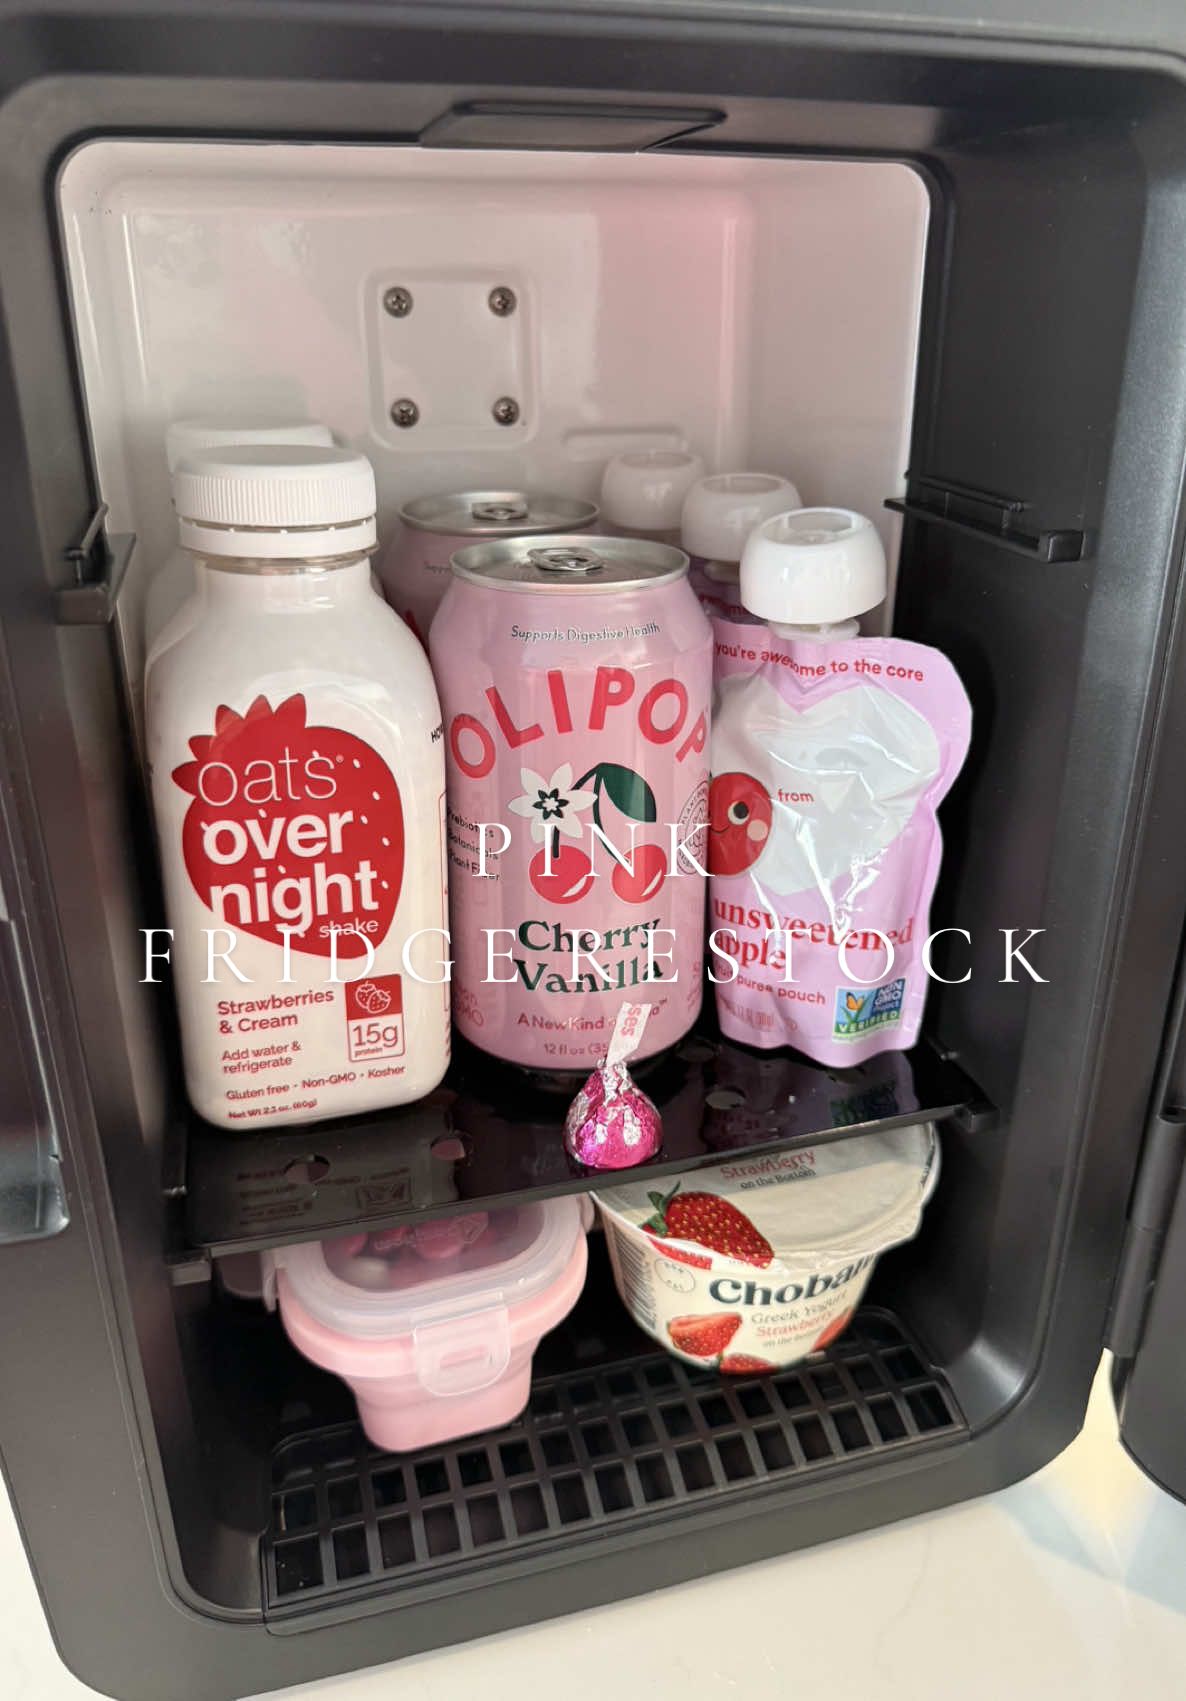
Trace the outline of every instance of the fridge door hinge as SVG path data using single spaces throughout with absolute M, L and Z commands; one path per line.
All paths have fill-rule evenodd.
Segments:
M 1147 1131 L 1135 1187 L 1104 1342 L 1119 1360 L 1131 1358 L 1139 1347 L 1149 1298 L 1156 1275 L 1166 1229 L 1174 1205 L 1186 1147 L 1186 1112 L 1166 1111 L 1154 1118 Z
M 1081 529 L 1038 530 L 1027 518 L 1029 502 L 979 490 L 951 481 L 907 473 L 907 495 L 886 500 L 885 506 L 909 517 L 947 527 L 1023 553 L 1039 561 L 1051 563 L 1075 561 L 1088 555 L 1093 544 L 1092 534 Z
M 56 622 L 61 625 L 104 625 L 112 621 L 118 596 L 136 541 L 134 534 L 109 535 L 106 530 L 107 504 L 100 502 L 79 542 L 66 550 L 65 555 L 72 568 L 73 581 L 55 593 Z

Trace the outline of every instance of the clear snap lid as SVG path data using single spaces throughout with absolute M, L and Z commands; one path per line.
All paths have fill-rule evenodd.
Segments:
M 491 1211 L 476 1211 L 425 1223 L 403 1224 L 369 1233 L 362 1230 L 330 1239 L 277 1249 L 268 1256 L 264 1295 L 270 1307 L 276 1305 L 276 1274 L 283 1270 L 287 1291 L 312 1318 L 326 1328 L 355 1341 L 389 1341 L 411 1336 L 421 1371 L 436 1354 L 433 1344 L 478 1315 L 494 1330 L 516 1306 L 542 1293 L 563 1275 L 584 1228 L 580 1200 L 567 1196 Z

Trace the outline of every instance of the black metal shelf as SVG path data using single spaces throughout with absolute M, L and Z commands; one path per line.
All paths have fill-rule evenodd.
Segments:
M 422 1220 L 480 1206 L 498 1208 L 536 1197 L 580 1192 L 606 1183 L 607 1176 L 571 1162 L 563 1147 L 560 1130 L 577 1082 L 546 1084 L 461 1044 L 444 1087 L 415 1105 L 396 1111 L 273 1134 L 228 1134 L 194 1118 L 188 1126 L 184 1218 L 188 1246 L 216 1257 L 322 1237 L 363 1223 L 373 1229 L 413 1217 Z M 924 1043 L 908 1053 L 887 1053 L 856 1068 L 829 1071 L 790 1052 L 756 1052 L 705 1032 L 691 1036 L 672 1052 L 635 1071 L 662 1114 L 664 1142 L 660 1153 L 642 1168 L 656 1175 L 707 1165 L 754 1151 L 800 1147 L 955 1115 L 973 1130 L 992 1121 L 994 1113 L 965 1071 Z

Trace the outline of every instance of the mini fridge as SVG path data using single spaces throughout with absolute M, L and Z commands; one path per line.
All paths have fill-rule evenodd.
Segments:
M 1167 1493 L 1186 1493 L 1186 1204 L 1183 1191 L 1186 830 L 1182 481 L 1186 454 L 1186 16 L 1168 3 L 837 0 L 350 1 L 0 0 L 0 759 L 3 1027 L 0 1151 L 0 1457 L 57 1647 L 85 1682 L 124 1701 L 221 1701 L 472 1638 L 820 1542 L 1001 1488 L 1050 1460 L 1076 1433 L 1102 1352 L 1111 1350 L 1122 1443 Z M 402 1457 L 366 1445 L 344 1387 L 303 1360 L 244 1288 L 254 1254 L 363 1223 L 374 1227 L 590 1187 L 563 1154 L 556 1097 L 463 1055 L 441 1092 L 399 1114 L 235 1138 L 205 1127 L 186 1109 L 170 987 L 144 983 L 142 930 L 163 920 L 138 750 L 141 606 L 152 571 L 173 544 L 163 428 L 194 413 L 318 418 L 375 464 L 383 528 L 405 500 L 441 490 L 529 485 L 592 497 L 608 455 L 687 442 L 712 467 L 789 474 L 808 503 L 841 503 L 876 517 L 895 567 L 891 630 L 949 655 L 974 705 L 972 756 L 942 812 L 946 854 L 932 925 L 963 929 L 914 1050 L 838 1072 L 724 1045 L 708 1026 L 647 1076 L 666 1123 L 665 1170 L 937 1119 L 944 1172 L 918 1238 L 882 1260 L 852 1330 L 791 1372 L 726 1380 L 692 1372 L 632 1329 L 594 1235 L 583 1299 L 539 1351 L 530 1407 L 510 1428 Z

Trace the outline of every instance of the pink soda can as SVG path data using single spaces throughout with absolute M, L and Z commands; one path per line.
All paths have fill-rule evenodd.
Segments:
M 441 696 L 446 738 L 454 1019 L 462 1034 L 481 1049 L 531 1070 L 588 1072 L 602 1060 L 622 1003 L 653 1005 L 639 1059 L 664 1051 L 686 1034 L 699 1013 L 703 973 L 708 761 L 712 657 L 711 628 L 687 579 L 687 555 L 666 543 L 570 534 L 489 543 L 464 549 L 454 557 L 452 582 L 432 628 L 430 652 Z
M 385 598 L 427 647 L 430 624 L 450 582 L 450 564 L 453 554 L 465 546 L 509 537 L 592 531 L 598 522 L 598 507 L 594 502 L 566 496 L 509 489 L 445 493 L 411 500 L 400 511 L 398 533 L 378 564 L 377 573 Z

